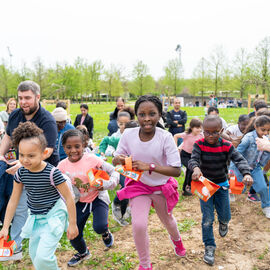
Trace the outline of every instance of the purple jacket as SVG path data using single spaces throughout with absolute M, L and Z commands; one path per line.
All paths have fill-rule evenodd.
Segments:
M 149 186 L 141 182 L 137 182 L 128 178 L 126 178 L 125 183 L 125 187 L 117 192 L 117 197 L 118 195 L 119 200 L 128 199 L 142 195 L 152 194 L 157 191 L 162 191 L 162 192 L 166 199 L 167 203 L 167 207 L 168 213 L 170 213 L 176 205 L 179 199 L 178 186 L 178 182 L 172 177 L 170 177 L 166 184 L 158 186 Z

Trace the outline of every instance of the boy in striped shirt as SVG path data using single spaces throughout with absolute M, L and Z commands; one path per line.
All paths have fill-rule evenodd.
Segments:
M 190 160 L 188 164 L 190 170 L 193 170 L 192 179 L 194 181 L 198 181 L 199 177 L 203 176 L 220 186 L 217 192 L 206 202 L 200 199 L 201 210 L 202 214 L 202 234 L 205 247 L 205 252 L 203 260 L 210 265 L 214 265 L 214 255 L 216 247 L 213 231 L 214 209 L 216 209 L 219 223 L 219 233 L 222 238 L 228 233 L 228 223 L 231 218 L 229 199 L 229 184 L 227 175 L 228 171 L 227 166 L 229 160 L 232 160 L 244 177 L 242 182 L 250 186 L 253 182 L 247 161 L 244 158 L 233 146 L 230 142 L 226 141 L 220 137 L 223 130 L 222 127 L 222 121 L 218 116 L 212 115 L 207 115 L 203 122 L 203 128 L 204 138 L 195 142 Z

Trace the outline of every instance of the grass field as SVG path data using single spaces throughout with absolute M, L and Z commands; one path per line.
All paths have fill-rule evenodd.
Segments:
M 105 257 L 95 256 L 88 260 L 85 265 L 92 269 L 133 269 L 138 262 L 136 253 L 127 255 L 124 250 L 121 252 L 114 252 L 106 253 Z M 94 142 L 99 143 L 104 136 L 106 136 L 108 132 L 107 127 L 109 120 L 109 114 L 115 109 L 115 103 L 104 103 L 100 104 L 89 104 L 89 112 L 94 120 Z M 28 254 L 28 244 L 27 240 L 24 240 L 24 257 L 22 262 L 17 264 L 6 263 L 0 264 L 0 270 L 5 269 L 30 269 L 32 264 Z M 241 114 L 247 113 L 247 108 L 237 109 L 233 109 L 220 109 L 220 116 L 224 118 L 227 122 L 229 124 L 237 123 L 238 116 Z M 92 219 L 90 218 L 84 231 L 84 236 L 87 243 L 91 243 L 94 247 L 96 243 L 101 241 L 100 237 L 92 230 Z M 204 118 L 204 108 L 198 107 L 195 108 L 187 107 L 182 109 L 186 111 L 188 116 L 188 122 L 194 117 Z M 61 239 L 57 254 L 72 250 L 71 246 L 65 235 Z M 121 231 L 121 227 L 113 220 L 110 211 L 109 218 L 110 230 L 113 232 Z M 80 113 L 79 104 L 72 104 L 70 110 L 72 122 L 74 122 L 76 115 Z M 182 225 L 180 224 L 180 230 L 186 230 L 192 226 L 196 225 L 195 221 L 190 221 L 186 220 Z M 53 105 L 49 105 L 45 108 L 51 111 L 56 107 Z M 115 191 L 109 191 L 112 200 L 115 195 Z M 181 187 L 183 180 L 183 174 L 178 180 Z M 98 268 L 102 260 L 102 268 Z M 180 201 L 185 200 L 181 195 Z M 134 106 L 134 102 L 129 104 L 130 106 Z M 0 107 L 0 111 L 5 107 Z

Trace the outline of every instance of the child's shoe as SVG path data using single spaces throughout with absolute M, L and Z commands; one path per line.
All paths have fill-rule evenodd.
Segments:
M 186 255 L 186 250 L 183 245 L 181 238 L 179 239 L 181 240 L 175 241 L 170 237 L 171 240 L 174 246 L 174 250 L 176 255 L 180 257 L 185 257 Z
M 219 233 L 221 237 L 225 237 L 228 232 L 228 224 L 227 224 L 220 222 L 219 223 Z
M 87 248 L 86 252 L 83 254 L 77 253 L 71 258 L 67 264 L 69 264 L 67 265 L 71 267 L 75 266 L 80 263 L 84 260 L 88 259 L 88 257 L 89 259 L 91 255 L 88 248 Z
M 108 230 L 106 233 L 102 234 L 102 238 L 104 243 L 106 247 L 110 248 L 113 244 L 114 242 L 114 238 L 111 232 Z
M 267 218 L 270 218 L 270 207 L 266 207 L 262 209 L 263 212 Z
M 119 223 L 121 225 L 119 221 L 122 217 L 121 210 L 121 209 L 120 205 L 113 204 L 115 203 L 113 201 L 112 206 L 112 213 L 113 219 Z
M 206 264 L 207 262 L 207 264 L 212 266 L 214 263 L 215 247 L 216 246 L 206 246 L 205 249 L 205 253 L 203 259 Z
M 138 269 L 139 270 L 152 270 L 153 268 L 152 267 L 152 263 L 149 268 L 145 268 L 140 265 Z
M 248 198 L 246 199 L 252 202 L 260 202 L 260 199 L 256 193 L 254 194 L 248 193 Z

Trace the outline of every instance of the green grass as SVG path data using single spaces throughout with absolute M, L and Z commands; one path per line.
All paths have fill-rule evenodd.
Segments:
M 178 223 L 178 228 L 180 232 L 181 233 L 190 231 L 192 227 L 198 224 L 195 220 L 191 219 L 185 218 L 183 221 Z

